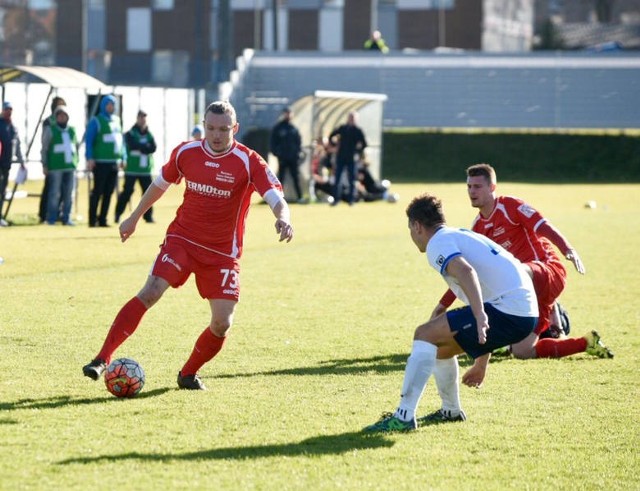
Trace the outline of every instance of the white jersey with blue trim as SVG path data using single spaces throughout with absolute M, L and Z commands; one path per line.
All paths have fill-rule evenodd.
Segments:
M 479 280 L 483 301 L 491 304 L 497 309 L 508 314 L 527 317 L 538 316 L 538 307 L 532 281 L 521 263 L 510 253 L 487 237 L 465 229 L 460 229 L 444 226 L 435 233 L 427 245 L 426 254 L 430 265 L 439 272 L 459 299 L 468 304 L 468 300 L 456 279 L 447 274 L 446 267 L 449 261 L 455 257 L 462 256 L 475 270 Z

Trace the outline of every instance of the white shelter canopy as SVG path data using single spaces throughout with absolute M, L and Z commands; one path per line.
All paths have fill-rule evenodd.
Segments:
M 368 145 L 365 151 L 366 158 L 369 163 L 369 170 L 375 178 L 380 179 L 381 173 L 383 104 L 387 99 L 386 94 L 317 90 L 312 94 L 298 99 L 290 106 L 293 114 L 292 122 L 299 130 L 301 135 L 303 148 L 306 154 L 306 160 L 301 169 L 302 176 L 308 180 L 310 176 L 310 160 L 314 147 L 314 140 L 326 137 L 330 134 L 332 130 L 345 123 L 350 112 L 357 112 L 357 124 L 364 132 Z
M 78 88 L 98 90 L 104 89 L 108 87 L 99 80 L 84 73 L 68 67 L 50 66 L 3 65 L 0 65 L 0 84 L 4 84 L 11 81 L 22 82 L 21 78 L 25 78 L 25 75 L 34 77 L 45 82 L 55 88 Z

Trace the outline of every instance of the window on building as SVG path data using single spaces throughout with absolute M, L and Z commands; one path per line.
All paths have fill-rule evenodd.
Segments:
M 322 7 L 323 2 L 320 0 L 287 0 L 287 4 L 289 9 L 305 10 L 316 10 Z
M 434 10 L 443 9 L 450 10 L 455 8 L 455 0 L 397 0 L 397 5 L 398 9 L 407 10 Z
M 147 52 L 151 50 L 152 39 L 151 32 L 151 11 L 147 8 L 131 8 L 127 10 L 127 35 L 126 39 L 128 51 L 139 52 Z
M 152 65 L 152 81 L 159 84 L 176 87 L 179 86 L 183 87 L 188 85 L 189 79 L 189 53 L 185 51 L 158 50 L 153 52 Z
M 267 8 L 271 8 L 272 4 L 271 0 L 230 0 L 230 8 L 235 11 L 238 10 L 261 10 Z M 215 0 L 214 1 L 216 5 L 212 8 L 219 8 L 219 1 Z M 279 5 L 283 5 L 280 2 Z
M 28 8 L 35 10 L 49 10 L 55 8 L 55 4 L 54 0 L 28 0 Z
M 174 9 L 174 0 L 153 0 L 152 3 L 152 8 L 155 10 L 170 10 Z
M 87 48 L 90 50 L 106 50 L 106 16 L 104 6 L 104 0 L 91 0 L 87 6 Z
M 152 80 L 155 82 L 167 82 L 171 80 L 172 64 L 172 52 L 168 50 L 160 50 L 153 53 L 152 76 Z

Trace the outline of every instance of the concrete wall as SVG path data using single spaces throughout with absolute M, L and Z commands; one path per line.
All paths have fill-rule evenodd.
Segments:
M 377 53 L 317 54 L 257 52 L 242 59 L 243 69 L 235 75 L 233 83 L 226 86 L 224 94 L 234 102 L 244 129 L 270 127 L 276 119 L 283 104 L 291 103 L 318 90 L 382 93 L 389 97 L 384 107 L 383 127 L 388 128 L 500 128 L 504 129 L 539 128 L 559 129 L 574 128 L 640 128 L 640 53 L 605 54 L 585 53 L 488 54 L 474 53 L 439 54 L 431 52 L 381 55 Z

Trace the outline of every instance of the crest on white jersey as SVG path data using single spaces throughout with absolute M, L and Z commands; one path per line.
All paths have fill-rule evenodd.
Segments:
M 439 266 L 441 266 L 443 265 L 445 261 L 445 257 L 443 255 L 439 255 L 436 260 L 436 264 Z

